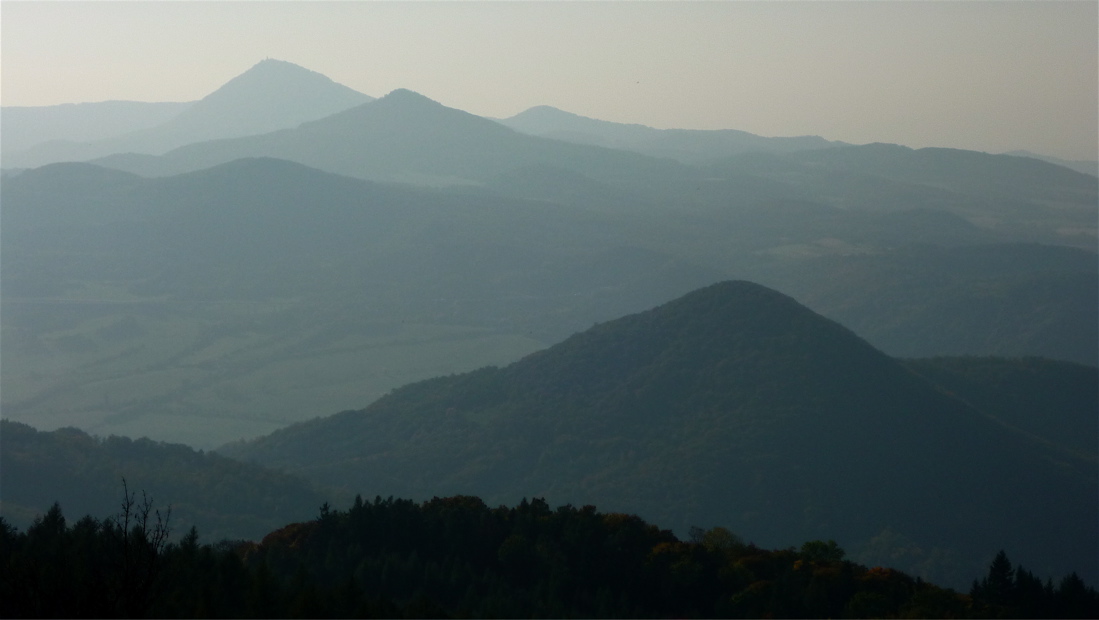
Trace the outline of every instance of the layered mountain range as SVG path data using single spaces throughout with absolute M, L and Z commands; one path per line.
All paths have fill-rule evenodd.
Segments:
M 811 203 L 770 203 L 709 217 L 700 209 L 628 210 L 628 204 L 534 201 L 483 190 L 441 191 L 365 182 L 274 159 L 250 159 L 174 177 L 150 179 L 86 164 L 55 164 L 5 180 L 3 240 L 4 416 L 48 429 L 73 425 L 98 433 L 145 435 L 207 447 L 272 430 L 291 421 L 361 405 L 408 381 L 510 361 L 601 321 L 650 307 L 699 287 L 731 277 L 746 277 L 786 290 L 853 328 L 890 353 L 913 356 L 956 354 L 1038 355 L 1095 364 L 1097 264 L 1093 253 L 1080 249 L 1029 244 L 964 244 L 965 239 L 987 240 L 988 233 L 955 217 L 850 212 Z
M 424 497 L 471 492 L 510 505 L 525 495 L 637 513 L 673 528 L 721 525 L 768 546 L 835 537 L 867 561 L 897 565 L 950 583 L 978 574 L 1000 547 L 1044 575 L 1077 571 L 1095 581 L 1096 505 L 1094 439 L 1099 345 L 1098 178 L 1029 157 L 882 144 L 846 145 L 815 137 L 767 138 L 736 131 L 659 130 L 588 119 L 541 106 L 504 121 L 478 117 L 403 89 L 374 100 L 296 65 L 268 59 L 200 101 L 181 104 L 110 103 L 4 112 L 0 280 L 3 418 L 54 433 L 71 454 L 89 455 L 137 447 L 87 436 L 125 435 L 211 448 L 246 437 L 223 451 L 354 493 Z M 300 497 L 321 497 L 308 483 L 266 477 L 257 468 L 244 473 Z M 5 488 L 33 488 L 34 460 L 5 467 Z M 49 443 L 31 428 L 5 425 L 4 440 Z M 144 467 L 116 456 L 104 473 Z M 16 507 L 25 518 L 42 497 L 30 493 Z M 219 469 L 182 449 L 171 458 Z M 48 451 L 5 447 L 5 453 L 41 456 Z M 234 513 L 215 527 L 251 519 Z M 172 450 L 148 441 L 149 454 Z

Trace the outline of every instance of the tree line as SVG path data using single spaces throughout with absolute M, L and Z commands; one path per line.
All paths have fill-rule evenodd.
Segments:
M 968 593 L 955 592 L 886 567 L 868 567 L 849 561 L 835 541 L 810 541 L 798 548 L 767 550 L 745 542 L 725 528 L 692 528 L 686 541 L 636 516 L 568 505 L 553 509 L 541 498 L 492 509 L 475 496 L 440 497 L 421 503 L 393 498 L 364 501 L 360 496 L 343 512 L 324 504 L 315 520 L 287 525 L 258 542 L 230 541 L 202 544 L 194 527 L 174 541 L 170 539 L 170 514 L 125 488 L 119 514 L 101 521 L 88 515 L 70 526 L 57 503 L 22 533 L 0 518 L 0 613 L 5 617 L 701 617 L 1099 617 L 1099 594 L 1074 574 L 1045 583 L 1000 553 Z

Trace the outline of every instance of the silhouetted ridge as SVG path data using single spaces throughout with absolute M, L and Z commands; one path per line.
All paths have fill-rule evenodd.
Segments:
M 645 394 L 644 398 L 626 398 L 621 407 L 639 406 L 651 410 L 658 405 L 674 411 L 699 398 L 734 398 L 737 392 L 764 390 L 782 376 L 782 367 L 803 378 L 804 382 L 824 385 L 843 380 L 845 374 L 880 375 L 883 368 L 901 376 L 893 361 L 838 324 L 813 313 L 786 295 L 751 282 L 728 281 L 706 287 L 654 309 L 601 324 L 545 351 L 533 355 L 507 369 L 506 374 L 545 386 L 562 385 L 612 391 L 611 401 L 633 392 Z M 787 398 L 781 389 L 772 394 L 777 398 Z

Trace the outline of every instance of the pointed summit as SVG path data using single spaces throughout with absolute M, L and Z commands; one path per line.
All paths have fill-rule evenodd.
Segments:
M 426 103 L 430 103 L 439 106 L 443 105 L 421 94 L 409 89 L 402 88 L 398 88 L 384 96 L 378 101 L 385 101 L 391 103 L 409 103 L 413 102 Z
M 324 117 L 373 100 L 368 96 L 333 81 L 324 75 L 286 61 L 266 59 L 231 80 L 195 104 L 162 128 L 173 133 L 190 132 L 197 137 L 190 142 L 258 134 L 294 127 L 302 123 Z
M 426 118 L 438 117 L 442 115 L 454 119 L 460 119 L 466 117 L 480 121 L 484 120 L 463 111 L 448 107 L 443 104 L 417 92 L 408 89 L 400 88 L 394 90 L 373 102 L 369 109 L 369 115 L 393 114 L 398 117 L 416 115 Z
M 322 74 L 289 62 L 273 59 L 265 59 L 229 81 L 200 101 L 209 104 L 227 102 L 236 100 L 254 105 L 264 98 L 274 101 L 285 101 L 296 100 L 300 106 L 306 101 L 327 102 L 319 106 L 330 110 L 316 109 L 307 112 L 311 116 L 318 113 L 322 116 L 374 99 L 337 83 Z M 289 88 L 299 89 L 292 99 L 287 98 Z

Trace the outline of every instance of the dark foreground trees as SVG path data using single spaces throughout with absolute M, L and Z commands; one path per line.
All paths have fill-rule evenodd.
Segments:
M 118 515 L 101 521 L 87 515 L 69 528 L 57 502 L 44 515 L 36 519 L 24 535 L 19 533 L 0 517 L 0 611 L 6 617 L 143 617 L 149 614 L 156 600 L 169 535 L 170 508 L 163 513 L 154 507 L 152 500 L 142 492 L 140 502 L 123 479 L 123 497 Z
M 551 508 L 542 500 L 524 501 L 514 507 L 489 508 L 478 497 L 458 496 L 419 503 L 397 499 L 356 500 L 346 512 L 324 507 L 314 521 L 291 524 L 270 534 L 261 542 L 200 544 L 194 528 L 175 543 L 167 543 L 167 519 L 158 519 L 150 503 L 127 493 L 120 516 L 100 522 L 88 516 L 70 526 L 56 505 L 22 534 L 0 520 L 0 611 L 6 617 L 621 617 L 1069 617 L 1097 617 L 1097 592 L 1073 576 L 1045 585 L 1001 555 L 968 595 L 931 585 L 889 568 L 869 568 L 847 561 L 834 541 L 810 541 L 799 549 L 765 550 L 746 544 L 726 529 L 694 530 L 689 543 L 632 515 L 599 513 L 593 506 Z

